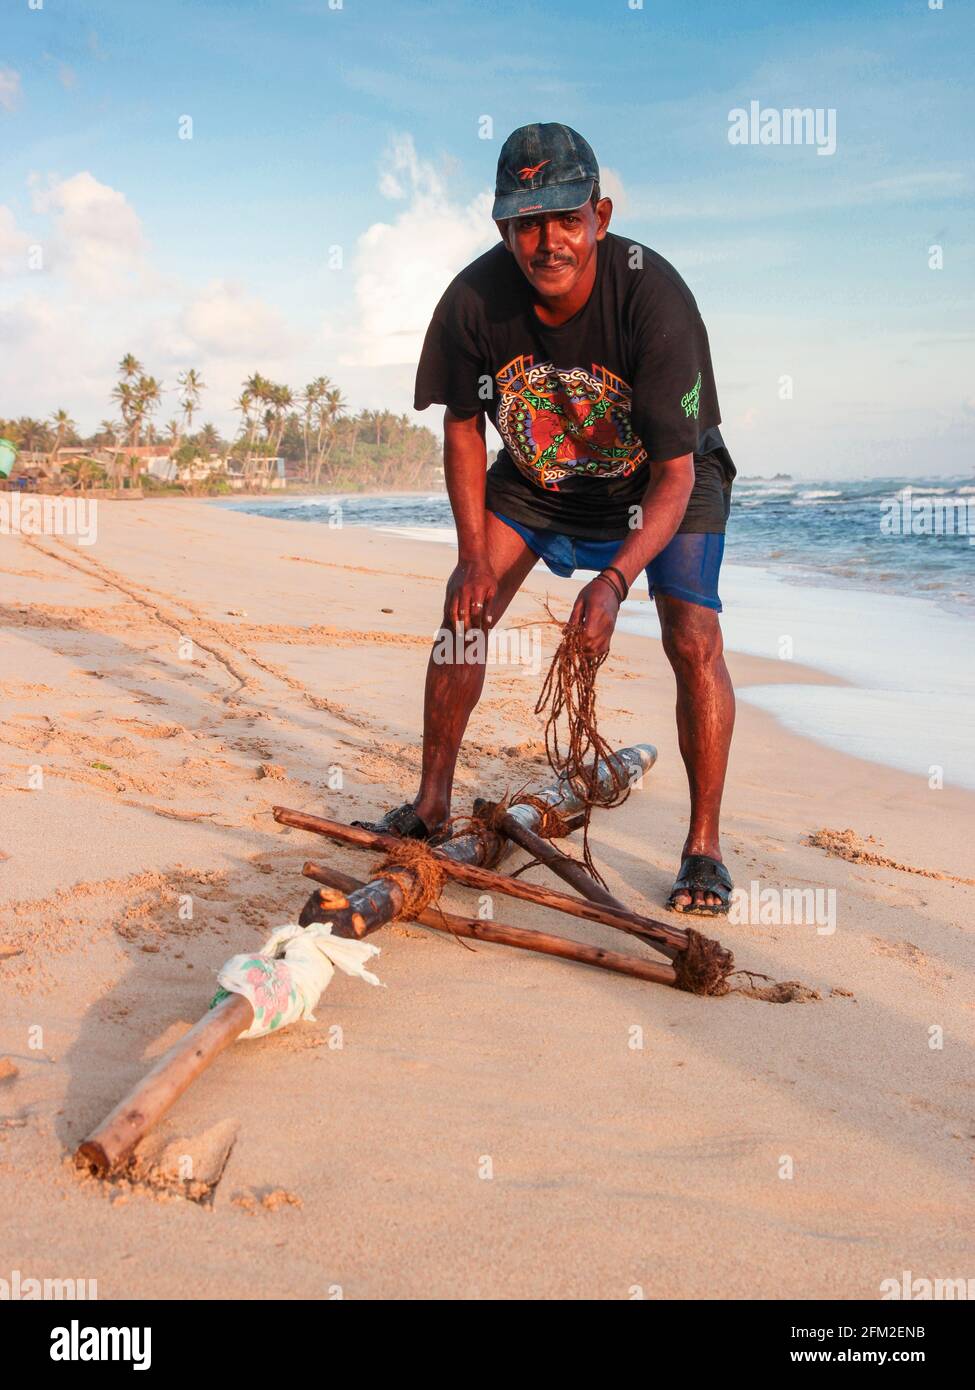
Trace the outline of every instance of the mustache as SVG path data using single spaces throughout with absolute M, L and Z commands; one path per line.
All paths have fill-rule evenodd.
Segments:
M 559 256 L 561 257 L 535 258 L 532 261 L 532 268 L 538 269 L 545 268 L 552 268 L 562 265 L 572 265 L 575 263 L 572 257 Z

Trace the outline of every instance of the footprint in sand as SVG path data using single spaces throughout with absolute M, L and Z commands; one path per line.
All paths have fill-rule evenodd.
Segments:
M 888 906 L 905 907 L 922 909 L 927 907 L 927 898 L 915 889 L 899 884 L 888 884 L 876 878 L 861 874 L 853 874 L 852 877 L 864 886 L 864 896 Z
M 905 940 L 887 940 L 877 937 L 870 938 L 872 948 L 875 953 L 895 959 L 908 966 L 921 975 L 942 978 L 949 974 L 944 968 L 929 959 L 921 949 L 913 943 Z
M 654 1158 L 678 1163 L 699 1161 L 728 1162 L 752 1156 L 766 1141 L 764 1136 L 744 1134 L 708 1135 L 687 1145 L 665 1146 L 653 1150 Z

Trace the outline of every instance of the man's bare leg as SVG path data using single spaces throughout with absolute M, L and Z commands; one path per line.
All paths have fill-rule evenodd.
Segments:
M 722 862 L 719 833 L 720 809 L 735 715 L 735 696 L 723 654 L 723 642 L 718 615 L 714 610 L 666 595 L 657 595 L 655 599 L 661 626 L 664 649 L 673 668 L 677 685 L 676 715 L 680 750 L 687 773 L 690 795 L 690 824 L 682 855 L 703 854 Z M 678 894 L 675 901 L 684 905 L 720 905 L 717 895 L 698 891 Z
M 470 716 L 480 697 L 485 677 L 485 662 L 436 662 L 432 653 L 428 665 L 425 690 L 422 769 L 420 790 L 413 804 L 416 813 L 428 828 L 433 829 L 449 816 L 452 787 L 457 757 Z M 489 512 L 485 521 L 488 560 L 498 580 L 498 591 L 491 605 L 489 632 L 495 627 L 538 559 L 517 532 Z

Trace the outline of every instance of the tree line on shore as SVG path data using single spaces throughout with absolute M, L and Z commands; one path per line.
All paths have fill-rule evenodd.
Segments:
M 84 437 L 67 409 L 56 409 L 46 421 L 32 418 L 0 419 L 0 437 L 10 440 L 23 454 L 44 455 L 50 471 L 83 488 L 107 483 L 118 488 L 124 480 L 147 482 L 142 456 L 131 451 L 155 445 L 176 464 L 179 490 L 222 492 L 228 488 L 228 462 L 246 485 L 260 486 L 268 477 L 268 460 L 284 458 L 290 481 L 350 490 L 424 487 L 436 481 L 441 446 L 430 430 L 413 424 L 406 415 L 368 409 L 350 415 L 340 389 L 328 378 L 320 375 L 302 389 L 293 389 L 255 372 L 244 381 L 234 409 L 240 414 L 240 426 L 232 439 L 225 439 L 210 421 L 196 426 L 206 385 L 199 371 L 190 367 L 176 376 L 177 411 L 162 427 L 157 420 L 166 387 L 132 354 L 126 354 L 118 365 L 118 381 L 111 394 L 115 418 L 104 418 L 95 432 Z

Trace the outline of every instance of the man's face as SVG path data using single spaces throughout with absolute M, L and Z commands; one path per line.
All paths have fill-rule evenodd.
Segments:
M 537 292 L 547 298 L 560 298 L 569 294 L 584 272 L 595 251 L 596 243 L 605 237 L 612 211 L 610 198 L 602 198 L 594 208 L 591 202 L 575 210 L 524 216 L 497 223 L 501 236 L 523 273 Z

